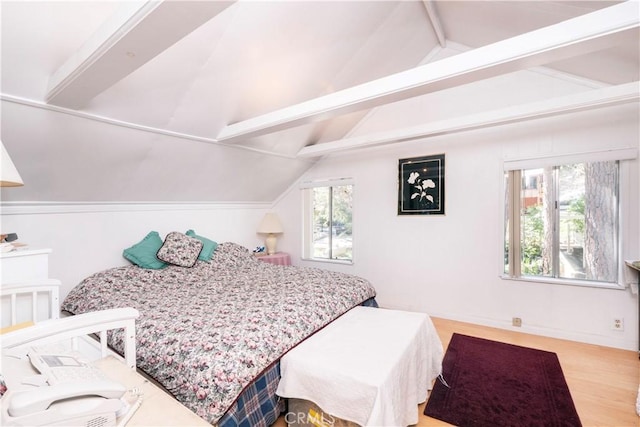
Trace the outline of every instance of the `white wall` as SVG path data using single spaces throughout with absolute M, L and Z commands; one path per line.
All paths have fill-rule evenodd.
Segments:
M 112 267 L 131 264 L 121 256 L 124 249 L 138 242 L 150 231 L 158 231 L 162 239 L 171 231 L 185 232 L 191 228 L 198 234 L 218 242 L 232 241 L 252 249 L 263 241 L 255 231 L 268 206 L 261 204 L 221 204 L 184 205 L 105 204 L 101 205 L 60 205 L 3 207 L 0 226 L 3 232 L 17 232 L 20 241 L 28 244 L 33 248 L 52 248 L 49 260 L 49 277 L 62 280 L 61 298 L 65 297 L 70 290 L 88 275 Z
M 280 199 L 275 208 L 287 228 L 279 241 L 280 249 L 292 252 L 295 265 L 312 265 L 349 272 L 366 277 L 376 286 L 378 302 L 385 307 L 426 312 L 435 316 L 512 329 L 511 317 L 522 317 L 523 327 L 516 330 L 628 349 L 638 349 L 638 301 L 631 291 L 505 280 L 499 277 L 502 268 L 503 160 L 507 158 L 546 156 L 615 148 L 639 148 L 638 104 L 628 105 L 404 143 L 324 158 L 300 179 L 351 177 L 355 179 L 354 200 L 354 264 L 350 266 L 301 261 L 301 193 L 295 184 Z M 398 158 L 446 153 L 446 216 L 397 216 Z M 623 259 L 640 258 L 638 243 L 640 223 L 638 160 L 625 162 L 622 199 L 623 203 L 621 236 L 624 248 Z M 613 331 L 610 326 L 612 317 L 625 317 L 625 331 Z
M 2 115 L 0 125 L 0 137 L 26 185 L 18 190 L 0 188 L 1 202 L 53 201 L 58 202 L 181 202 L 271 202 L 312 164 L 309 160 L 269 154 L 239 145 L 227 145 L 186 134 L 170 133 L 158 128 L 151 128 L 41 103 L 7 97 L 0 93 L 0 108 Z

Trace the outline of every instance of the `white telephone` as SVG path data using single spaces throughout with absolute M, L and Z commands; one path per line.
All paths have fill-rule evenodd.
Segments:
M 126 391 L 125 387 L 108 379 L 96 368 L 75 354 L 46 354 L 37 352 L 32 349 L 28 353 L 30 364 L 24 359 L 3 355 L 2 362 L 2 369 L 6 379 L 8 391 L 2 398 L 2 426 L 81 426 L 104 427 L 116 425 L 116 418 L 122 415 L 129 409 L 129 405 L 122 398 Z M 39 371 L 41 375 L 36 375 L 33 368 Z

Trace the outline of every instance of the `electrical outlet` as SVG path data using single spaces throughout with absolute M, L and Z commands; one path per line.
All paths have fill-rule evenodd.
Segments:
M 512 320 L 512 326 L 517 327 L 521 327 L 522 325 L 522 319 L 518 317 L 513 317 Z
M 617 317 L 612 319 L 612 323 L 611 326 L 613 330 L 622 331 L 624 330 L 624 319 L 620 317 L 620 318 Z

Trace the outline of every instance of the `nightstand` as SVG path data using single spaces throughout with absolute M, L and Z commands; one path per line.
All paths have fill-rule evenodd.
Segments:
M 256 256 L 256 258 L 264 262 L 270 263 L 276 265 L 290 266 L 291 262 L 290 255 L 284 252 L 277 252 L 271 255 L 266 255 Z

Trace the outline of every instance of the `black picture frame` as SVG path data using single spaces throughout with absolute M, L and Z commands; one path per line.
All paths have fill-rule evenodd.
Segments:
M 439 154 L 412 158 L 399 159 L 398 215 L 445 215 L 445 154 Z

